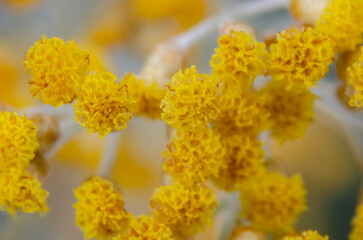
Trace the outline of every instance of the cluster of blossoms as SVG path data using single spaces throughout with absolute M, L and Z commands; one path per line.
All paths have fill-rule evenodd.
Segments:
M 352 50 L 362 43 L 363 15 L 359 10 L 363 5 L 360 0 L 352 0 L 343 7 L 343 0 L 331 0 L 315 27 L 292 28 L 278 33 L 274 43 L 267 49 L 265 44 L 257 41 L 248 33 L 232 29 L 218 39 L 218 46 L 210 61 L 212 72 L 208 74 L 198 72 L 195 66 L 176 72 L 165 85 L 156 79 L 146 81 L 144 76 L 128 73 L 119 82 L 114 74 L 106 72 L 91 71 L 89 55 L 78 48 L 74 41 L 66 43 L 58 38 L 48 39 L 44 36 L 30 48 L 24 62 L 26 71 L 33 76 L 29 83 L 32 95 L 45 103 L 57 107 L 71 102 L 74 108 L 76 121 L 91 132 L 96 132 L 101 137 L 126 128 L 133 115 L 164 120 L 173 134 L 163 154 L 165 161 L 162 167 L 172 180 L 170 184 L 156 189 L 150 201 L 151 212 L 147 215 L 134 216 L 126 210 L 123 198 L 114 188 L 111 181 L 98 177 L 92 177 L 73 192 L 78 201 L 74 206 L 76 210 L 76 223 L 84 232 L 86 238 L 122 240 L 127 239 L 165 240 L 192 237 L 210 225 L 218 204 L 211 183 L 221 190 L 229 192 L 238 191 L 243 209 L 240 215 L 257 232 L 286 240 L 328 240 L 312 230 L 295 235 L 294 225 L 301 214 L 306 210 L 306 191 L 300 174 L 289 178 L 278 172 L 271 171 L 266 163 L 261 133 L 267 131 L 280 142 L 301 138 L 314 116 L 314 100 L 318 98 L 310 91 L 327 73 L 336 53 Z M 45 213 L 48 209 L 45 203 L 46 192 L 40 188 L 40 184 L 26 170 L 38 147 L 36 136 L 36 127 L 30 120 L 8 112 L 0 113 L 0 183 L 8 187 L 0 190 L 0 209 L 8 210 L 12 214 L 19 208 L 26 212 L 40 211 Z M 346 70 L 346 82 L 352 89 L 350 106 L 363 106 L 363 47 Z M 350 240 L 362 239 L 362 207 L 358 207 Z M 257 88 L 254 80 L 259 77 L 269 81 L 264 87 Z M 232 235 L 231 239 L 237 239 L 239 234 L 247 229 L 242 230 Z M 14 145 L 23 147 L 14 152 Z

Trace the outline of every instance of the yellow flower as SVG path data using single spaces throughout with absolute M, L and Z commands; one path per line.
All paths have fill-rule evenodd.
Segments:
M 158 222 L 153 218 L 149 216 L 142 215 L 138 217 L 131 219 L 129 227 L 126 234 L 115 237 L 113 240 L 172 240 L 172 232 L 169 227 L 164 224 Z
M 249 90 L 254 79 L 259 75 L 263 74 L 266 70 L 265 58 L 267 57 L 268 53 L 265 48 L 265 44 L 256 42 L 248 33 L 236 31 L 232 31 L 229 35 L 222 35 L 218 41 L 219 45 L 215 50 L 216 52 L 212 57 L 210 64 L 213 69 L 213 75 L 220 79 L 226 87 L 237 88 L 241 89 L 243 91 L 247 91 Z
M 46 104 L 50 104 L 56 107 L 72 102 L 76 95 L 75 91 L 84 80 L 89 72 L 88 67 L 90 62 L 88 54 L 82 51 L 77 47 L 76 43 L 72 40 L 65 44 L 62 39 L 56 38 L 47 39 L 43 34 L 41 41 L 35 42 L 34 46 L 30 47 L 27 54 L 24 62 L 26 71 L 32 75 L 32 78 L 30 82 L 30 91 L 33 96 L 41 100 Z
M 166 91 L 164 99 L 161 102 L 162 113 L 161 118 L 169 125 L 177 129 L 188 129 L 192 127 L 205 126 L 208 122 L 216 117 L 218 113 L 217 99 L 219 91 L 219 81 L 212 76 L 204 74 L 199 74 L 194 65 L 190 68 L 185 70 L 183 74 L 181 70 L 173 76 L 166 86 Z
M 330 238 L 327 236 L 322 236 L 316 231 L 309 230 L 307 231 L 302 232 L 302 234 L 298 236 L 286 236 L 282 239 L 285 240 L 327 240 Z
M 363 204 L 360 204 L 357 209 L 356 212 L 356 214 L 352 221 L 352 230 L 349 236 L 349 240 L 359 240 L 363 239 Z
M 215 197 L 212 190 L 203 185 L 195 185 L 192 187 L 188 187 L 178 183 L 174 183 L 173 185 L 160 187 L 155 191 L 150 203 L 151 208 L 154 210 L 155 218 L 160 222 L 170 227 L 174 231 L 186 236 L 193 236 L 201 230 L 205 230 L 205 225 L 211 225 L 212 221 L 211 219 L 218 203 L 215 201 Z
M 363 105 L 363 47 L 360 47 L 360 55 L 354 59 L 353 63 L 347 68 L 347 78 L 348 86 L 352 89 L 352 93 L 350 97 L 349 105 L 353 107 L 362 107 Z
M 0 210 L 4 211 L 5 210 L 9 212 L 12 216 L 16 213 L 21 209 L 23 211 L 27 213 L 39 212 L 40 215 L 43 215 L 50 210 L 46 203 L 46 198 L 48 197 L 49 193 L 41 188 L 41 183 L 34 178 L 30 173 L 21 171 L 20 169 L 13 169 L 9 171 L 4 171 L 0 172 Z
M 235 134 L 221 137 L 222 145 L 226 152 L 225 157 L 223 158 L 221 167 L 218 169 L 219 173 L 219 177 L 212 178 L 215 185 L 220 188 L 227 191 L 233 191 L 240 187 L 244 187 L 266 174 L 266 169 L 263 162 L 265 155 L 263 149 L 261 148 L 262 142 L 261 142 L 254 138 L 246 137 Z
M 244 94 L 235 92 L 228 91 L 218 98 L 218 106 L 221 111 L 213 123 L 213 127 L 224 135 L 228 135 L 237 133 L 247 136 L 253 136 L 268 128 L 267 122 L 269 114 L 265 107 L 263 103 L 259 98 L 259 96 L 253 93 Z
M 94 177 L 89 180 L 84 182 L 81 187 L 74 190 L 75 198 L 79 201 L 73 205 L 76 210 L 76 222 L 79 227 L 81 227 L 85 234 L 85 238 L 110 239 L 118 234 L 122 233 L 126 228 L 129 222 L 130 214 L 125 210 L 123 197 L 118 193 L 114 191 L 112 183 L 109 181 L 98 177 Z
M 38 129 L 36 125 L 30 120 L 24 116 L 18 116 L 17 113 L 5 112 L 0 112 L 0 171 L 6 171 L 13 167 L 22 170 L 26 169 L 29 165 L 29 161 L 33 159 L 35 155 L 35 151 L 39 148 L 39 144 L 37 140 L 37 133 Z
M 327 37 L 311 28 L 305 28 L 301 33 L 296 27 L 282 32 L 277 35 L 277 43 L 270 45 L 271 52 L 268 62 L 268 71 L 275 81 L 285 81 L 287 91 L 292 89 L 296 91 L 313 86 L 317 86 L 317 82 L 326 75 L 329 70 L 329 66 L 334 60 L 333 42 Z
M 177 131 L 175 136 L 168 145 L 166 150 L 162 153 L 165 160 L 163 167 L 174 179 L 174 181 L 180 182 L 186 185 L 189 185 L 197 183 L 204 183 L 209 177 L 213 176 L 218 177 L 218 169 L 222 168 L 222 160 L 224 156 L 224 149 L 222 148 L 218 134 L 212 130 L 206 127 L 183 131 Z
M 127 124 L 131 118 L 134 107 L 134 100 L 130 95 L 128 91 L 128 86 L 122 82 L 114 82 L 118 78 L 111 73 L 105 72 L 96 72 L 96 73 L 89 75 L 81 87 L 76 101 L 73 105 L 75 110 L 76 120 L 82 126 L 87 128 L 89 132 L 94 132 L 99 133 L 100 137 L 103 137 L 111 132 L 127 128 Z
M 297 174 L 290 179 L 276 172 L 276 173 L 267 174 L 258 181 L 252 182 L 245 188 L 241 192 L 241 196 L 240 196 L 243 208 L 242 216 L 250 220 L 253 226 L 263 231 L 278 235 L 286 233 L 292 230 L 292 226 L 300 215 L 303 212 L 307 209 L 305 196 L 306 194 L 301 176 Z
M 363 42 L 362 36 L 363 28 L 363 14 L 361 10 L 363 7 L 363 1 L 359 0 L 351 0 L 347 1 L 343 0 L 330 0 L 323 14 L 318 22 L 316 27 L 318 31 L 322 33 L 328 37 L 333 41 L 336 51 L 341 53 L 349 50 L 351 51 L 355 49 L 355 47 Z
M 306 129 L 312 121 L 314 116 L 314 101 L 317 97 L 308 89 L 303 89 L 299 92 L 287 91 L 283 82 L 273 81 L 260 91 L 261 97 L 263 100 L 266 108 L 270 113 L 269 117 L 271 124 L 271 136 L 279 139 L 281 143 L 289 139 L 302 138 Z
M 124 76 L 123 80 L 128 86 L 129 92 L 131 96 L 135 99 L 136 105 L 134 115 L 139 116 L 143 116 L 148 117 L 154 119 L 160 119 L 161 115 L 161 110 L 160 105 L 161 101 L 164 97 L 165 93 L 165 88 L 161 86 L 156 83 L 151 83 L 146 85 L 143 80 L 136 78 L 134 74 L 131 73 Z

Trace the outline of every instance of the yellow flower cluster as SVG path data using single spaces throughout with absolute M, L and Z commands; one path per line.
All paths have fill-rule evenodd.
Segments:
M 172 232 L 169 227 L 162 223 L 156 222 L 155 218 L 148 216 L 142 215 L 138 217 L 131 219 L 129 226 L 125 235 L 120 235 L 112 239 L 114 240 L 172 240 Z
M 360 47 L 360 53 L 353 63 L 347 68 L 347 79 L 348 87 L 349 85 L 352 89 L 352 93 L 350 97 L 349 105 L 355 107 L 362 107 L 363 105 L 363 47 Z
M 218 177 L 218 169 L 222 168 L 222 160 L 224 156 L 224 150 L 220 142 L 219 136 L 211 129 L 204 127 L 191 130 L 187 130 L 182 132 L 177 131 L 172 141 L 168 144 L 167 149 L 162 153 L 165 160 L 163 167 L 165 170 L 175 181 L 180 182 L 186 185 L 190 185 L 198 183 L 205 183 L 208 178 L 212 176 Z
M 309 230 L 310 231 L 306 231 L 302 232 L 302 234 L 298 236 L 286 236 L 282 239 L 285 240 L 327 240 L 330 238 L 327 236 L 321 236 L 317 231 L 313 231 Z
M 30 162 L 35 156 L 35 152 L 40 147 L 37 138 L 37 134 L 38 128 L 33 122 L 24 116 L 18 116 L 17 113 L 4 112 L 0 112 L 0 199 L 0 210 L 6 210 L 12 215 L 16 214 L 20 209 L 25 212 L 32 213 L 36 211 L 42 214 L 50 210 L 46 203 L 46 199 L 49 193 L 41 188 L 41 183 L 36 180 L 30 173 L 26 172 Z
M 88 54 L 79 49 L 73 40 L 66 43 L 61 39 L 57 38 L 48 39 L 43 35 L 40 41 L 35 42 L 34 46 L 29 49 L 24 62 L 26 71 L 32 75 L 32 78 L 30 82 L 30 91 L 33 96 L 41 100 L 46 104 L 50 104 L 56 107 L 72 102 L 76 95 L 76 91 L 79 86 L 84 80 L 89 72 L 88 67 L 90 62 Z
M 39 144 L 37 140 L 37 133 L 38 129 L 36 125 L 30 120 L 24 116 L 18 116 L 17 113 L 5 112 L 0 112 L 0 172 L 8 170 L 11 168 L 16 168 L 20 170 L 24 170 L 29 166 L 29 161 L 33 159 L 35 155 L 35 151 L 39 149 Z
M 292 226 L 295 222 L 300 214 L 307 209 L 305 196 L 306 192 L 300 175 L 296 175 L 291 178 L 290 179 L 276 172 L 264 175 L 259 181 L 252 182 L 245 188 L 241 192 L 240 196 L 243 208 L 242 216 L 250 220 L 253 226 L 263 231 L 278 235 L 286 233 L 292 230 Z
M 317 97 L 308 89 L 303 89 L 299 92 L 287 91 L 283 82 L 271 81 L 259 92 L 261 99 L 264 103 L 266 108 L 270 114 L 269 116 L 271 131 L 271 136 L 277 138 L 282 143 L 286 140 L 290 140 L 303 137 L 305 130 L 312 121 L 314 116 L 314 101 Z
M 218 169 L 219 173 L 218 177 L 213 178 L 214 184 L 220 188 L 227 191 L 233 191 L 242 187 L 246 187 L 252 182 L 256 181 L 267 173 L 266 169 L 264 165 L 264 160 L 265 154 L 261 147 L 262 143 L 254 138 L 241 136 L 242 135 L 233 135 L 225 136 L 221 139 L 222 145 L 226 152 L 225 156 L 223 159 L 223 165 Z
M 173 232 L 186 236 L 193 236 L 201 230 L 204 230 L 204 225 L 211 225 L 212 221 L 211 219 L 217 205 L 213 191 L 205 186 L 201 185 L 196 185 L 189 187 L 175 182 L 173 185 L 160 187 L 156 190 L 150 202 L 150 206 L 154 211 L 155 218 L 160 222 L 171 228 Z
M 356 212 L 356 214 L 352 221 L 352 230 L 349 236 L 349 240 L 359 240 L 363 239 L 363 204 L 360 204 L 357 209 Z
M 286 90 L 291 90 L 300 91 L 301 89 L 308 88 L 312 86 L 316 86 L 318 81 L 326 75 L 329 69 L 329 65 L 333 62 L 334 58 L 333 42 L 326 36 L 311 28 L 306 28 L 301 32 L 295 28 L 291 28 L 291 29 L 283 31 L 277 35 L 277 43 L 271 45 L 270 48 L 271 52 L 268 61 L 268 73 L 277 81 L 284 81 L 286 85 Z
M 265 44 L 256 42 L 248 33 L 237 31 L 233 31 L 228 35 L 224 35 L 218 39 L 219 46 L 215 49 L 216 53 L 212 57 L 210 64 L 211 65 L 213 74 L 223 82 L 225 88 L 238 88 L 248 92 L 254 79 L 265 72 L 266 68 L 265 63 L 265 58 L 269 55 L 265 48 Z
M 362 32 L 363 34 L 363 14 L 361 10 L 363 7 L 363 1 L 359 0 L 351 0 L 347 1 L 343 0 L 330 0 L 323 14 L 318 22 L 316 27 L 318 31 L 322 33 L 326 36 L 330 38 L 334 44 L 335 50 L 336 51 L 341 53 L 346 51 L 350 51 L 354 50 L 357 45 L 363 43 Z
M 164 97 L 165 93 L 165 88 L 161 86 L 156 83 L 152 83 L 148 85 L 145 84 L 143 80 L 136 78 L 134 74 L 130 73 L 130 74 L 125 75 L 122 81 L 126 83 L 130 94 L 134 99 L 136 103 L 135 109 L 134 111 L 134 115 L 139 116 L 144 116 L 153 119 L 160 119 L 161 115 L 161 110 L 160 105 L 161 101 Z
M 47 191 L 41 189 L 41 183 L 34 178 L 30 173 L 16 169 L 13 169 L 9 171 L 4 171 L 0 172 L 0 210 L 4 211 L 4 210 L 8 211 L 12 215 L 18 212 L 19 209 L 27 213 L 33 213 L 37 211 L 40 215 L 44 215 L 45 213 L 49 211 L 49 207 L 47 206 L 46 199 L 49 195 Z
M 79 90 L 76 102 L 73 105 L 75 110 L 76 120 L 82 126 L 88 128 L 88 131 L 97 132 L 102 137 L 114 131 L 126 128 L 129 121 L 131 119 L 135 104 L 135 102 L 128 92 L 128 86 L 122 82 L 116 82 L 117 77 L 111 73 L 105 72 L 97 72 L 87 76 L 85 81 L 81 86 Z
M 169 125 L 179 130 L 193 128 L 197 126 L 205 126 L 208 122 L 216 117 L 218 113 L 217 98 L 219 91 L 219 81 L 212 76 L 205 74 L 199 74 L 194 65 L 190 69 L 185 69 L 184 74 L 181 70 L 175 74 L 167 84 L 165 96 L 161 103 L 162 112 L 161 117 Z
M 124 209 L 124 201 L 121 195 L 114 191 L 112 183 L 99 177 L 94 177 L 89 180 L 84 182 L 81 187 L 74 190 L 75 198 L 79 201 L 73 205 L 76 210 L 76 222 L 79 227 L 81 227 L 85 234 L 85 238 L 110 239 L 118 234 L 122 233 L 127 227 L 131 215 Z

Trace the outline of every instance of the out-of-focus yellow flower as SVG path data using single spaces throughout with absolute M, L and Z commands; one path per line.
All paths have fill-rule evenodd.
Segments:
M 360 204 L 357 209 L 356 212 L 356 214 L 352 221 L 352 230 L 349 236 L 349 240 L 359 240 L 363 239 L 363 204 Z
M 303 212 L 307 209 L 305 197 L 306 193 L 301 176 L 297 174 L 290 179 L 276 172 L 276 173 L 267 174 L 258 181 L 251 182 L 247 187 L 242 190 L 240 196 L 243 208 L 242 216 L 251 221 L 251 225 L 263 231 L 278 235 L 286 233 L 292 230 L 292 226 L 300 215 Z
M 165 88 L 159 85 L 155 82 L 153 83 L 145 84 L 143 80 L 136 78 L 134 74 L 131 73 L 124 76 L 123 80 L 128 86 L 129 92 L 131 96 L 135 99 L 136 106 L 135 108 L 134 115 L 145 116 L 153 119 L 157 119 L 161 117 L 161 110 L 160 105 L 161 101 L 164 97 L 165 93 Z
M 126 234 L 113 238 L 113 240 L 172 240 L 172 232 L 169 227 L 162 223 L 157 222 L 155 219 L 149 216 L 142 215 L 136 218 L 132 218 Z
M 73 205 L 76 210 L 76 223 L 82 229 L 85 234 L 85 238 L 110 239 L 118 234 L 122 233 L 127 227 L 129 221 L 130 215 L 125 209 L 123 197 L 118 193 L 114 191 L 112 183 L 109 181 L 98 177 L 94 177 L 89 180 L 84 182 L 81 186 L 74 190 L 75 198 L 79 201 Z
M 233 134 L 237 132 L 240 134 L 247 136 L 253 136 L 268 128 L 267 122 L 269 113 L 265 107 L 263 102 L 258 98 L 259 96 L 253 93 L 244 94 L 236 92 L 227 92 L 220 96 L 218 100 L 218 106 L 221 111 L 213 123 L 213 127 L 224 135 L 228 135 Z
M 218 203 L 215 200 L 215 196 L 212 190 L 203 185 L 195 185 L 192 187 L 188 187 L 178 183 L 174 183 L 173 185 L 160 187 L 155 191 L 150 203 L 151 208 L 154 210 L 155 218 L 160 222 L 170 227 L 173 231 L 186 236 L 193 236 L 201 230 L 205 230 L 205 225 L 211 225 L 212 221 L 211 219 Z
M 49 193 L 41 188 L 41 183 L 34 178 L 30 173 L 21 171 L 20 169 L 13 169 L 9 171 L 0 171 L 0 210 L 6 210 L 12 215 L 16 214 L 20 209 L 27 213 L 39 212 L 40 215 L 43 215 L 50 210 L 46 203 L 46 198 L 48 197 Z
M 333 42 L 326 36 L 310 28 L 306 28 L 301 32 L 295 28 L 291 28 L 291 29 L 283 31 L 277 35 L 277 43 L 270 46 L 271 51 L 268 62 L 268 71 L 275 81 L 285 81 L 287 91 L 292 89 L 296 91 L 313 86 L 317 86 L 317 82 L 326 75 L 329 70 L 329 65 L 334 61 L 334 53 Z
M 350 97 L 349 105 L 353 107 L 362 107 L 363 105 L 363 47 L 360 47 L 360 53 L 355 59 L 352 63 L 347 69 L 347 82 L 352 92 L 351 96 Z
M 362 35 L 363 31 L 363 14 L 361 10 L 363 7 L 363 1 L 359 0 L 352 0 L 348 1 L 342 0 L 330 0 L 322 16 L 318 22 L 316 27 L 318 31 L 331 39 L 335 47 L 335 51 L 342 53 L 349 50 L 354 50 L 356 46 L 362 43 L 363 41 Z
M 283 238 L 283 240 L 327 240 L 330 238 L 327 236 L 322 236 L 316 231 L 309 230 L 301 233 L 301 235 L 295 236 L 290 235 Z M 360 237 L 359 239 L 361 239 Z
M 210 64 L 211 65 L 213 74 L 223 82 L 225 88 L 235 88 L 240 89 L 243 91 L 248 91 L 251 87 L 251 85 L 256 76 L 263 74 L 266 70 L 265 58 L 269 55 L 265 47 L 265 44 L 256 42 L 248 33 L 237 31 L 231 31 L 230 35 L 224 35 L 218 40 L 219 44 L 218 48 L 215 49 L 216 53 L 212 57 Z
M 129 121 L 131 119 L 135 104 L 134 100 L 130 95 L 128 91 L 128 86 L 122 82 L 116 82 L 117 77 L 111 73 L 105 72 L 97 72 L 88 76 L 80 88 L 78 96 L 76 101 L 73 105 L 75 110 L 76 120 L 82 126 L 87 128 L 89 132 L 98 132 L 101 138 L 113 131 L 121 130 L 126 128 Z
M 287 91 L 283 82 L 273 81 L 268 84 L 260 91 L 261 99 L 264 103 L 266 108 L 270 113 L 269 117 L 271 124 L 271 136 L 277 138 L 282 143 L 286 140 L 291 139 L 302 138 L 308 125 L 312 122 L 314 115 L 314 101 L 317 97 L 308 89 L 303 89 L 299 92 Z
M 76 90 L 85 79 L 89 71 L 88 67 L 90 62 L 88 54 L 80 50 L 74 41 L 72 40 L 66 43 L 61 39 L 57 38 L 48 39 L 43 35 L 40 41 L 35 42 L 34 46 L 30 47 L 24 61 L 26 71 L 32 75 L 32 79 L 30 81 L 30 91 L 33 96 L 41 100 L 46 104 L 50 104 L 56 107 L 72 102 L 76 95 Z
M 165 96 L 161 103 L 162 112 L 161 117 L 167 124 L 177 129 L 188 129 L 199 126 L 205 126 L 208 122 L 216 117 L 218 113 L 217 99 L 219 91 L 219 81 L 215 77 L 205 74 L 199 74 L 194 65 L 190 69 L 185 69 L 184 74 L 181 70 L 173 76 L 166 86 L 166 91 Z
M 6 171 L 13 167 L 20 170 L 24 170 L 29 166 L 29 161 L 33 159 L 35 155 L 35 151 L 39 148 L 39 144 L 37 140 L 37 133 L 38 129 L 36 125 L 30 120 L 24 116 L 18 116 L 17 113 L 5 112 L 0 112 L 0 171 Z
M 213 176 L 217 177 L 219 169 L 222 168 L 222 160 L 224 156 L 224 149 L 221 144 L 218 134 L 212 130 L 206 127 L 183 131 L 184 132 L 177 131 L 175 136 L 168 145 L 166 150 L 162 153 L 165 160 L 163 167 L 174 179 L 174 181 L 180 182 L 186 185 L 189 185 L 197 183 L 204 183 L 209 177 Z
M 226 153 L 221 166 L 218 170 L 220 176 L 213 178 L 213 181 L 216 186 L 227 191 L 233 191 L 240 187 L 244 187 L 262 177 L 266 173 L 266 169 L 263 163 L 265 155 L 263 149 L 261 148 L 262 142 L 261 142 L 254 138 L 246 137 L 236 134 L 221 137 L 222 145 L 226 152 Z

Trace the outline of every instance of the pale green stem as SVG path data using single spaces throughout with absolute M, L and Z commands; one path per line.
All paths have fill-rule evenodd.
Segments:
M 111 172 L 117 158 L 118 151 L 119 147 L 119 143 L 122 141 L 123 133 L 124 132 L 118 131 L 107 135 L 105 138 L 102 156 L 101 155 L 101 159 L 98 170 L 98 175 L 104 177 L 108 177 Z

